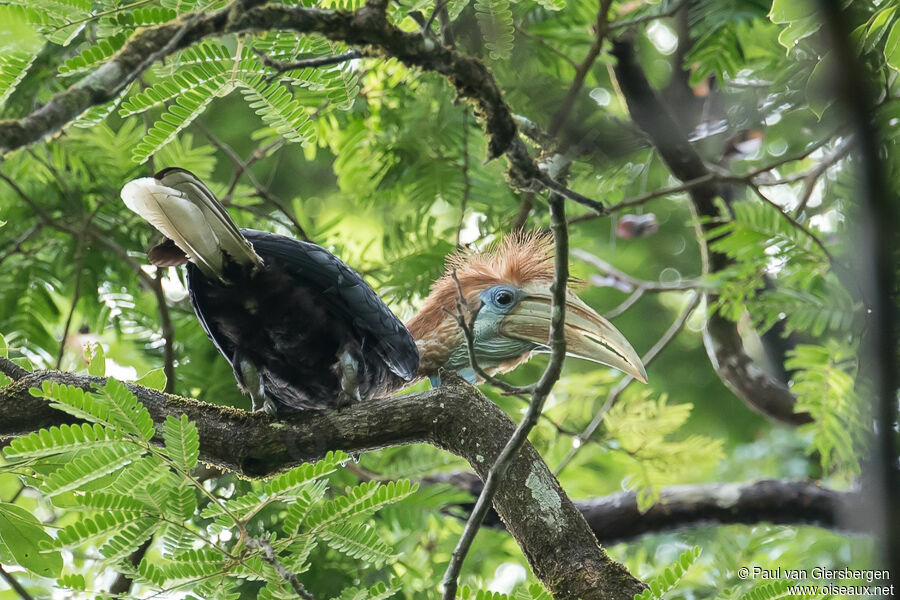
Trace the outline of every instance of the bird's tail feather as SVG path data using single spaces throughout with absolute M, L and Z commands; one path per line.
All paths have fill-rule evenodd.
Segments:
M 261 264 L 261 260 L 214 195 L 197 177 L 188 171 L 178 168 L 167 168 L 152 177 L 139 178 L 128 183 L 121 190 L 121 197 L 127 206 L 175 243 L 206 276 L 222 277 L 225 254 L 234 262 L 247 265 Z

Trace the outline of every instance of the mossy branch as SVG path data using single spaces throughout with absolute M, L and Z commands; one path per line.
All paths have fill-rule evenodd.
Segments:
M 340 411 L 299 411 L 274 419 L 264 414 L 199 402 L 134 385 L 128 387 L 148 409 L 159 432 L 154 440 L 159 444 L 165 417 L 185 414 L 199 427 L 201 460 L 248 477 L 264 477 L 322 457 L 330 450 L 357 452 L 413 443 L 428 443 L 463 457 L 480 477 L 484 478 L 516 426 L 497 406 L 460 379 L 450 376 L 439 389 L 364 402 Z M 532 445 L 527 442 L 513 460 L 494 497 L 495 508 L 522 549 L 535 574 L 558 600 L 630 600 L 644 585 L 605 554 L 582 516 Z M 101 378 L 50 371 L 28 373 L 0 389 L 0 441 L 73 420 L 69 415 L 51 408 L 45 399 L 32 396 L 28 390 L 48 380 L 87 389 L 105 381 Z

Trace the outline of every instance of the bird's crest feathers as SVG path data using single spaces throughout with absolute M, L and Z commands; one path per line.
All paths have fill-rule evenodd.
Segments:
M 461 250 L 447 258 L 444 274 L 432 285 L 423 309 L 406 324 L 417 340 L 426 332 L 435 328 L 451 314 L 455 315 L 460 286 L 463 292 L 467 308 L 474 310 L 479 305 L 478 294 L 485 289 L 498 284 L 508 284 L 519 286 L 538 281 L 549 281 L 554 278 L 553 239 L 550 234 L 539 232 L 516 232 L 506 236 L 496 246 L 483 251 Z

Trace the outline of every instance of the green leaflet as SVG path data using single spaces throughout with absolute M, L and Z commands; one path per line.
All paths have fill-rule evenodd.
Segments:
M 133 435 L 145 440 L 150 440 L 155 433 L 155 429 L 152 418 L 147 410 L 124 384 L 110 377 L 104 386 L 99 390 L 109 407 L 109 419 L 123 433 Z
M 315 463 L 305 463 L 271 479 L 267 482 L 264 489 L 267 494 L 291 494 L 306 484 L 332 472 L 336 469 L 338 464 L 348 460 L 347 454 L 340 451 L 329 451 L 323 459 Z
M 164 425 L 165 453 L 183 473 L 187 473 L 196 466 L 199 455 L 199 435 L 195 424 L 189 421 L 186 415 L 182 415 L 180 420 L 168 415 Z
M 272 127 L 283 137 L 289 141 L 306 144 L 314 142 L 314 130 L 305 109 L 291 94 L 288 89 L 277 83 L 268 84 L 260 76 L 241 86 L 241 90 L 250 107 L 260 116 L 266 124 Z
M 367 482 L 348 488 L 343 496 L 340 496 L 317 507 L 305 522 L 307 527 L 314 531 L 320 531 L 339 521 L 356 516 L 371 514 L 381 508 L 404 498 L 415 492 L 418 488 L 418 484 L 413 484 L 408 480 L 402 480 L 389 482 L 385 484 L 375 481 Z
M 504 60 L 509 58 L 511 53 L 514 39 L 512 14 L 508 0 L 475 0 L 475 8 L 478 18 L 479 25 L 483 33 L 490 56 L 494 60 Z
M 79 454 L 63 467 L 55 471 L 45 478 L 42 492 L 51 497 L 65 492 L 77 489 L 89 482 L 114 472 L 135 460 L 144 452 L 142 448 L 129 444 L 124 445 L 95 448 Z
M 377 531 L 365 524 L 358 524 L 342 523 L 332 528 L 324 530 L 320 533 L 321 538 L 325 540 L 329 547 L 348 556 L 374 564 L 378 566 L 397 558 L 392 549 L 389 545 L 381 541 Z
M 164 369 L 160 368 L 151 370 L 138 379 L 134 381 L 134 383 L 141 386 L 163 391 L 167 384 L 167 378 Z
M 57 551 L 44 551 L 40 548 L 45 544 L 52 543 L 53 539 L 45 532 L 40 521 L 28 511 L 16 505 L 0 502 L 0 545 L 2 545 L 2 554 L 10 553 L 8 556 L 0 556 L 0 560 L 16 563 L 43 577 L 54 577 L 60 573 L 63 563 L 61 554 Z
M 3 449 L 3 455 L 8 459 L 41 457 L 78 450 L 108 446 L 118 446 L 123 444 L 122 435 L 113 429 L 97 424 L 79 424 L 55 426 L 48 429 L 42 429 L 34 433 L 12 440 L 8 446 Z
M 35 58 L 35 56 L 28 53 L 20 52 L 6 52 L 0 55 L 0 106 L 2 106 L 13 92 L 24 77 Z
M 690 568 L 694 563 L 701 553 L 701 548 L 697 545 L 682 552 L 677 560 L 665 569 L 662 573 L 651 579 L 647 583 L 649 587 L 639 594 L 635 595 L 635 600 L 661 600 L 665 594 L 675 588 Z

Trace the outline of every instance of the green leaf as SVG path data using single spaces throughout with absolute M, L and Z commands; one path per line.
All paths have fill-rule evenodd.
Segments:
M 90 517 L 84 518 L 60 529 L 56 538 L 53 542 L 54 547 L 73 547 L 111 535 L 126 526 L 136 523 L 143 526 L 148 526 L 154 523 L 158 519 L 147 515 L 145 510 L 137 511 L 111 509 Z
M 809 17 L 817 16 L 817 6 L 810 0 L 773 0 L 769 15 L 770 20 L 775 23 L 788 23 Z
M 85 358 L 88 364 L 88 373 L 94 376 L 101 377 L 105 376 L 105 354 L 102 346 L 98 341 L 87 345 L 85 348 Z
M 0 541 L 11 555 L 10 557 L 0 557 L 0 560 L 14 562 L 43 577 L 55 577 L 61 572 L 63 564 L 62 555 L 57 551 L 41 551 L 41 545 L 50 544 L 54 541 L 44 530 L 40 521 L 28 511 L 18 506 L 0 502 Z
M 110 420 L 108 403 L 101 398 L 80 388 L 55 382 L 43 381 L 40 388 L 30 388 L 29 393 L 36 397 L 43 397 L 51 401 L 50 407 L 57 409 L 84 420 L 102 423 L 106 425 L 115 426 Z
M 120 430 L 127 434 L 135 435 L 145 440 L 150 440 L 155 433 L 155 426 L 148 410 L 140 403 L 135 395 L 127 388 L 125 384 L 115 379 L 109 378 L 104 386 L 99 390 L 108 404 L 109 418 Z
M 378 566 L 396 559 L 391 547 L 380 540 L 380 534 L 374 529 L 364 524 L 353 524 L 344 522 L 333 528 L 326 529 L 320 533 L 320 537 L 325 540 L 329 547 L 350 557 L 368 562 Z
M 827 52 L 815 66 L 807 82 L 806 95 L 809 106 L 817 118 L 821 119 L 825 111 L 834 101 L 834 77 L 836 65 L 836 59 L 833 52 Z
M 164 431 L 165 453 L 184 474 L 188 473 L 196 466 L 199 455 L 199 437 L 196 425 L 188 420 L 187 415 L 182 415 L 180 419 L 168 415 L 164 425 Z
M 510 5 L 508 0 L 475 0 L 475 8 L 478 22 L 484 36 L 492 60 L 505 60 L 510 57 L 514 40 L 513 19 Z
M 13 439 L 8 446 L 3 449 L 3 454 L 7 459 L 49 456 L 65 452 L 90 449 L 107 446 L 119 446 L 123 444 L 122 436 L 114 430 L 98 424 L 84 424 L 63 425 L 40 430 L 23 437 Z
M 227 84 L 220 76 L 216 76 L 211 81 L 185 90 L 175 98 L 175 102 L 148 131 L 144 139 L 134 148 L 133 159 L 137 162 L 143 163 L 158 150 L 172 141 L 180 131 L 186 127 L 204 112 L 207 107 L 218 95 L 227 93 L 225 89 Z
M 13 92 L 25 76 L 36 56 L 30 53 L 11 51 L 0 54 L 0 106 L 2 106 Z
M 884 52 L 885 59 L 887 63 L 892 69 L 900 71 L 900 22 L 895 22 L 892 27 L 885 43 Z
M 306 110 L 292 95 L 287 88 L 277 83 L 268 84 L 264 77 L 256 77 L 242 87 L 242 92 L 250 107 L 260 115 L 265 123 L 275 129 L 282 137 L 291 142 L 307 144 L 315 141 L 315 132 Z
M 144 375 L 135 381 L 134 383 L 141 386 L 162 391 L 165 389 L 167 382 L 167 378 L 164 369 L 158 368 L 149 371 Z
M 102 447 L 80 453 L 63 467 L 55 471 L 45 478 L 43 488 L 44 493 L 48 496 L 53 496 L 76 489 L 93 480 L 114 472 L 137 459 L 144 452 L 139 446 L 129 445 Z
M 286 495 L 291 494 L 306 484 L 334 471 L 338 464 L 347 460 L 348 456 L 340 451 L 329 451 L 323 459 L 315 463 L 305 463 L 271 479 L 266 485 L 264 489 L 267 494 L 274 495 Z

